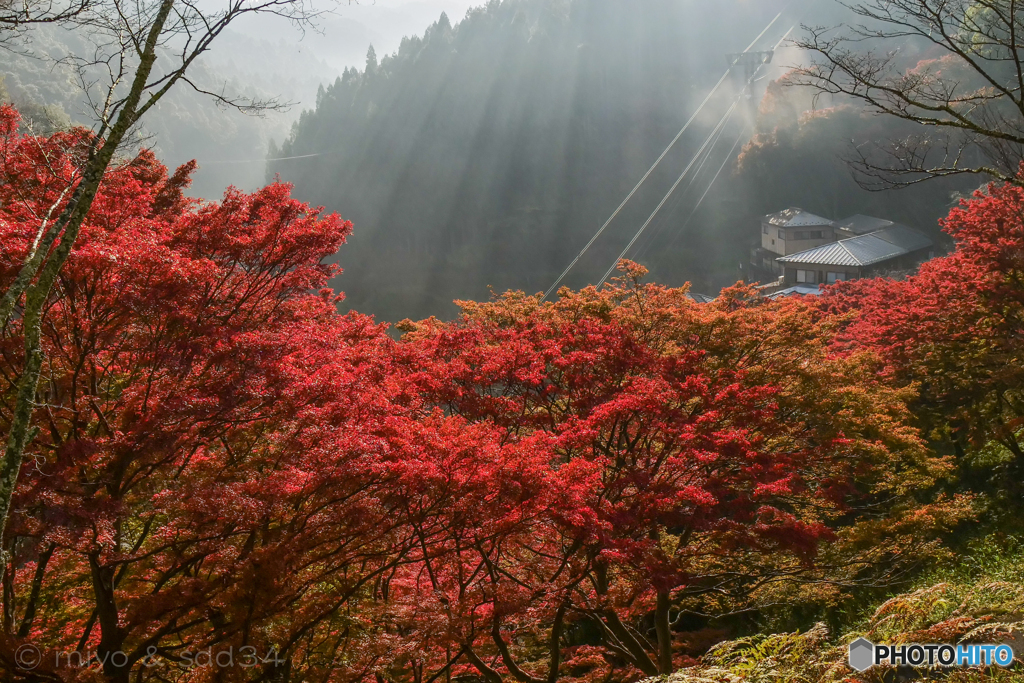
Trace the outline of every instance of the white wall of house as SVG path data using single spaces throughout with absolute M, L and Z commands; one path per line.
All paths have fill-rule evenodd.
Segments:
M 794 228 L 782 228 L 762 221 L 762 248 L 773 252 L 781 256 L 789 255 L 836 241 L 835 230 L 830 226 L 814 226 Z
M 861 270 L 856 268 L 818 264 L 787 264 L 785 268 L 785 284 L 832 284 L 838 281 L 846 281 L 861 278 Z

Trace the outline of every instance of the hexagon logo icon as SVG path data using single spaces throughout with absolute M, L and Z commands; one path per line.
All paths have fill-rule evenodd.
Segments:
M 848 659 L 850 667 L 858 672 L 862 672 L 872 667 L 874 663 L 874 644 L 862 637 L 850 643 Z

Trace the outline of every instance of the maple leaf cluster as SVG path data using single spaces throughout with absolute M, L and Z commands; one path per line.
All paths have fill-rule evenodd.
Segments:
M 992 184 L 953 210 L 943 222 L 944 229 L 956 242 L 955 252 L 923 264 L 918 273 L 901 280 L 883 278 L 854 281 L 830 288 L 818 304 L 822 312 L 847 316 L 834 344 L 840 352 L 869 351 L 881 360 L 883 377 L 888 385 L 913 390 L 912 408 L 925 435 L 958 457 L 960 479 L 971 489 L 995 496 L 997 513 L 1013 515 L 1024 492 L 1021 483 L 1024 479 L 1024 188 L 1016 184 Z
M 555 304 L 514 292 L 485 303 L 463 302 L 459 320 L 404 322 L 400 341 L 367 316 L 338 314 L 328 261 L 349 235 L 351 224 L 292 199 L 287 185 L 274 184 L 250 194 L 229 190 L 218 204 L 185 198 L 191 165 L 171 174 L 146 150 L 109 172 L 46 309 L 43 337 L 45 357 L 30 459 L 22 470 L 4 541 L 12 559 L 4 569 L 0 667 L 16 680 L 298 681 L 486 681 L 627 680 L 670 671 L 686 661 L 679 620 L 815 587 L 852 584 L 935 549 L 935 534 L 970 512 L 967 501 L 927 493 L 952 470 L 950 459 L 935 456 L 911 423 L 912 390 L 892 381 L 876 350 L 844 347 L 850 315 L 800 301 L 769 302 L 738 286 L 711 304 L 696 304 L 681 290 L 643 283 L 641 266 L 625 263 L 612 287 L 563 292 Z M 18 132 L 16 111 L 0 111 L 0 283 L 13 280 L 46 214 L 60 205 L 91 138 L 79 129 L 42 138 Z M 20 363 L 21 333 L 17 316 L 0 337 L 0 425 L 7 426 Z M 197 666 L 198 653 L 234 653 L 231 666 Z M 972 208 L 951 218 L 969 234 Z M 27 644 L 39 651 L 32 667 L 20 655 Z

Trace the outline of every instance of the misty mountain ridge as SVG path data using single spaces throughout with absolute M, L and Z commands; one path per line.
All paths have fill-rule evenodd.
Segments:
M 730 1 L 731 11 L 704 12 L 700 3 L 657 0 L 637 5 L 604 0 L 494 0 L 454 24 L 444 15 L 420 37 L 406 38 L 396 53 L 379 58 L 372 52 L 363 71 L 348 70 L 319 96 L 317 109 L 303 112 L 293 131 L 268 164 L 268 175 L 292 182 L 299 198 L 336 210 L 355 222 L 357 232 L 338 258 L 347 272 L 335 284 L 345 291 L 353 308 L 395 319 L 453 312 L 451 299 L 487 297 L 487 287 L 544 290 L 663 149 L 725 68 L 727 53 L 741 51 L 787 3 Z M 676 154 L 623 216 L 625 226 L 648 210 L 685 161 Z M 600 246 L 572 285 L 587 284 L 622 245 L 612 242 Z M 694 146 L 688 139 L 679 154 Z
M 447 8 L 465 11 L 467 0 L 379 0 L 375 2 L 341 6 L 318 17 L 315 26 L 300 30 L 279 16 L 246 16 L 220 35 L 210 51 L 203 56 L 192 76 L 201 87 L 231 95 L 241 95 L 288 104 L 285 109 L 253 117 L 219 105 L 207 96 L 196 93 L 184 84 L 174 89 L 146 118 L 136 143 L 151 146 L 168 166 L 175 167 L 194 158 L 200 163 L 189 194 L 217 201 L 229 184 L 251 192 L 264 183 L 264 162 L 271 140 L 284 140 L 303 107 L 314 106 L 317 90 L 352 65 L 363 63 L 368 45 L 377 45 L 386 50 L 396 49 L 403 35 L 420 32 Z M 44 26 L 35 29 L 6 54 L 0 65 L 1 96 L 12 101 L 39 132 L 74 124 L 91 125 L 95 118 L 70 68 L 57 62 L 69 54 L 88 54 L 88 37 L 84 32 Z
M 319 29 L 301 35 L 283 20 L 240 22 L 205 57 L 193 77 L 205 87 L 296 104 L 292 109 L 255 117 L 224 109 L 185 86 L 176 88 L 147 119 L 137 144 L 151 145 L 171 168 L 194 158 L 200 163 L 190 194 L 216 201 L 229 183 L 249 191 L 277 177 L 294 184 L 295 195 L 354 220 L 356 232 L 337 257 L 345 272 L 332 285 L 346 292 L 348 306 L 390 321 L 455 313 L 454 299 L 486 299 L 490 288 L 543 291 L 551 285 L 671 140 L 726 68 L 728 54 L 741 51 L 780 12 L 787 9 L 756 48 L 762 50 L 799 21 L 827 24 L 843 20 L 839 9 L 819 6 L 811 16 L 783 1 L 724 0 L 712 9 L 692 0 L 654 0 L 640 4 L 601 0 L 494 0 L 453 19 L 466 0 L 382 0 L 320 17 Z M 793 88 L 765 88 L 804 56 L 783 47 L 725 129 L 695 173 L 694 184 L 683 184 L 627 256 L 647 265 L 658 280 L 712 294 L 737 279 L 761 215 L 794 205 L 835 218 L 859 212 L 880 215 L 933 233 L 960 186 L 944 181 L 902 193 L 866 193 L 856 186 L 841 158 L 853 140 L 878 140 L 896 130 L 893 124 L 841 106 L 803 115 L 816 105 Z M 85 49 L 85 36 L 45 27 L 36 32 L 32 48 L 52 61 L 12 54 L 1 70 L 6 90 L 29 120 L 61 126 L 90 120 L 81 92 L 52 60 Z M 739 87 L 735 76 L 615 221 L 569 274 L 564 284 L 577 288 L 597 282 L 695 153 Z M 428 14 L 436 19 L 420 34 Z

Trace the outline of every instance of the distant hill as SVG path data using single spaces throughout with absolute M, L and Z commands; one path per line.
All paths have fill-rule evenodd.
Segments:
M 487 297 L 487 287 L 545 290 L 667 144 L 726 66 L 726 54 L 742 50 L 787 3 L 780 1 L 721 0 L 712 7 L 695 0 L 646 0 L 640 3 L 609 0 L 494 0 L 454 26 L 445 15 L 421 37 L 405 39 L 396 55 L 370 56 L 364 71 L 350 70 L 319 94 L 315 110 L 305 112 L 275 157 L 305 157 L 269 162 L 268 174 L 293 182 L 299 197 L 338 211 L 356 223 L 355 235 L 339 257 L 346 272 L 337 282 L 354 308 L 390 319 L 452 313 L 451 299 Z M 596 280 L 683 165 L 689 139 L 623 216 L 622 223 L 567 282 L 575 286 Z
M 235 184 L 251 191 L 263 183 L 262 159 L 266 154 L 270 141 L 286 134 L 295 113 L 271 112 L 260 118 L 219 107 L 213 100 L 180 83 L 144 119 L 139 142 L 155 149 L 161 160 L 173 167 L 195 158 L 201 162 L 191 193 L 210 199 L 218 199 L 227 184 Z M 291 102 L 311 101 L 319 84 L 338 72 L 310 54 L 302 54 L 281 39 L 260 39 L 228 30 L 217 40 L 216 49 L 198 62 L 191 75 L 199 85 L 212 90 Z M 29 42 L 19 45 L 17 51 L 5 52 L 0 68 L 4 97 L 11 99 L 37 126 L 77 124 L 92 125 L 94 118 L 71 70 L 56 61 L 69 54 L 89 54 L 89 39 L 85 33 L 46 25 L 32 30 Z M 300 35 L 295 31 L 293 43 Z
M 145 120 L 142 141 L 172 168 L 194 158 L 201 164 L 188 193 L 213 200 L 219 199 L 229 183 L 251 191 L 265 183 L 264 161 L 271 141 L 284 139 L 303 107 L 313 107 L 319 85 L 332 82 L 346 67 L 363 63 L 369 44 L 385 51 L 396 50 L 404 35 L 422 32 L 446 8 L 461 17 L 476 0 L 366 0 L 358 2 L 318 6 L 323 12 L 311 26 L 297 27 L 284 17 L 267 14 L 245 16 L 220 35 L 191 73 L 201 86 L 215 91 L 279 99 L 290 107 L 258 117 L 219 107 L 211 98 L 196 93 L 184 84 L 177 86 Z M 71 123 L 90 125 L 94 119 L 70 71 L 56 61 L 69 54 L 89 54 L 87 30 L 66 30 L 53 26 L 36 26 L 0 58 L 0 99 L 10 99 L 40 130 Z

